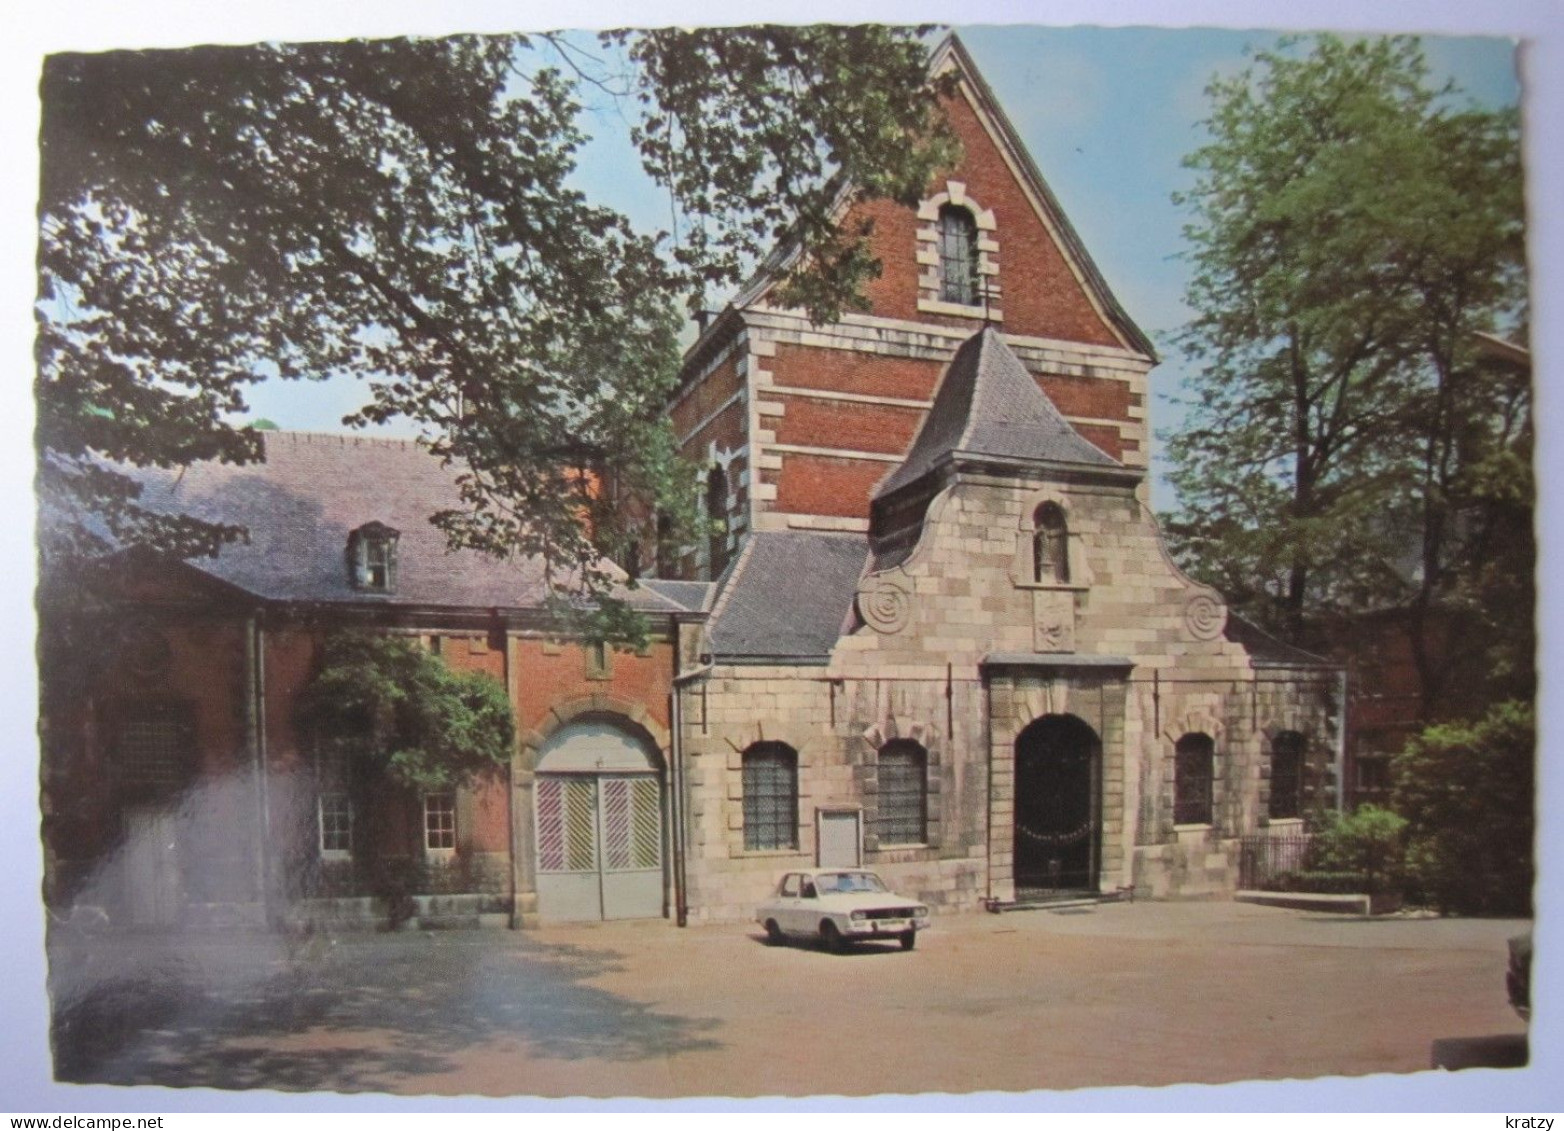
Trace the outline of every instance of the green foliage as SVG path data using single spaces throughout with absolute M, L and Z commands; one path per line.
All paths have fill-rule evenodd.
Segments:
M 1372 876 L 1360 871 L 1305 870 L 1281 873 L 1265 883 L 1263 890 L 1285 892 L 1333 894 L 1374 894 L 1395 889 L 1397 878 L 1389 875 Z
M 1482 486 L 1520 440 L 1529 422 L 1529 376 L 1480 365 L 1472 332 L 1515 328 L 1524 318 L 1523 201 L 1517 114 L 1458 105 L 1457 91 L 1433 88 L 1416 39 L 1285 39 L 1242 73 L 1210 84 L 1209 142 L 1186 158 L 1194 186 L 1176 199 L 1192 213 L 1185 231 L 1193 273 L 1186 297 L 1196 314 L 1177 341 L 1196 370 L 1188 422 L 1168 443 L 1181 510 L 1167 526 L 1181 560 L 1262 623 L 1296 639 L 1309 615 L 1452 599 L 1487 520 Z M 1529 487 L 1508 475 L 1523 508 L 1530 505 Z
M 1329 813 L 1309 845 L 1309 869 L 1325 873 L 1349 873 L 1366 880 L 1369 886 L 1359 890 L 1377 890 L 1373 885 L 1399 882 L 1404 862 L 1407 821 L 1395 812 L 1373 805 L 1364 805 L 1351 814 Z
M 1431 726 L 1412 740 L 1394 762 L 1394 806 L 1408 821 L 1407 867 L 1422 896 L 1444 909 L 1473 914 L 1530 914 L 1534 871 L 1533 858 L 1536 733 L 1533 707 L 1528 703 L 1511 701 L 1494 706 L 1477 722 Z
M 481 672 L 458 673 L 407 638 L 340 630 L 326 639 L 321 669 L 298 700 L 297 721 L 303 734 L 356 751 L 390 782 L 418 791 L 448 789 L 507 764 L 513 752 L 515 735 L 514 713 L 502 684 Z
M 574 187 L 584 84 L 614 90 L 613 62 L 591 61 L 571 37 L 522 35 L 56 55 L 43 71 L 37 377 L 39 484 L 51 522 L 43 552 L 54 561 L 101 552 L 111 544 L 148 543 L 182 554 L 210 553 L 243 531 L 146 510 L 128 468 L 259 458 L 256 432 L 226 424 L 255 380 L 355 376 L 365 381 L 366 403 L 346 424 L 409 419 L 458 473 L 463 507 L 434 517 L 453 545 L 542 558 L 551 587 L 565 601 L 611 602 L 614 579 L 601 560 L 627 544 L 632 497 L 672 518 L 681 541 L 692 532 L 694 480 L 678 458 L 664 410 L 679 367 L 680 296 L 697 305 L 709 287 L 733 285 L 779 235 L 801 250 L 790 278 L 814 317 L 834 317 L 878 268 L 867 255 L 867 231 L 840 233 L 827 223 L 837 193 L 912 199 L 952 151 L 925 81 L 925 49 L 916 28 L 774 28 L 609 33 L 600 44 L 629 70 L 618 86 L 649 174 L 672 193 L 673 232 L 642 232 Z

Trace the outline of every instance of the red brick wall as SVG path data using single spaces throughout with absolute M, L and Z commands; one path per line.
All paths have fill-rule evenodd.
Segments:
M 862 352 L 801 346 L 789 343 L 778 343 L 770 365 L 774 383 L 781 386 L 826 389 L 863 395 L 929 400 L 945 366 L 939 361 L 889 357 Z
M 691 392 L 674 406 L 671 415 L 676 436 L 684 436 L 745 385 L 737 370 L 737 352 L 710 371 Z
M 788 453 L 784 457 L 784 469 L 780 481 L 776 509 L 784 512 L 859 518 L 866 518 L 869 513 L 869 500 L 875 485 L 891 471 L 892 464 L 880 462 Z
M 810 446 L 826 446 L 898 455 L 906 452 L 925 413 L 919 409 L 826 400 L 813 400 L 805 397 L 789 396 L 781 400 L 786 406 L 785 416 L 772 419 L 778 442 Z
M 665 729 L 669 726 L 668 702 L 672 673 L 672 646 L 663 642 L 652 645 L 645 656 L 613 651 L 610 662 L 611 680 L 588 679 L 585 654 L 577 644 L 567 643 L 554 655 L 547 654 L 542 640 L 522 639 L 515 644 L 519 669 L 518 722 L 524 731 L 543 728 L 551 708 L 593 695 L 603 695 L 619 701 L 643 705 L 649 716 Z
M 473 785 L 472 823 L 465 829 L 458 823 L 458 836 L 461 843 L 478 852 L 509 853 L 510 793 L 508 775 L 502 770 L 487 775 Z M 438 636 L 439 654 L 453 670 L 482 672 L 504 687 L 506 683 L 506 661 L 504 637 L 498 634 L 475 633 Z
M 1120 344 L 1108 325 L 1095 311 L 1060 250 L 966 100 L 958 96 L 947 103 L 949 119 L 965 150 L 960 168 L 935 177 L 931 192 L 941 191 L 947 179 L 962 182 L 975 205 L 994 212 L 1005 332 L 1106 345 Z M 865 288 L 874 312 L 881 316 L 971 326 L 972 320 L 923 314 L 916 310 L 919 268 L 915 261 L 916 229 L 921 226 L 914 212 L 881 201 L 855 209 L 850 222 L 864 216 L 875 224 L 874 252 L 884 265 L 883 275 Z
M 695 433 L 684 440 L 681 445 L 681 453 L 687 458 L 704 464 L 711 443 L 731 451 L 745 442 L 748 417 L 746 404 L 741 401 L 733 404 Z
M 1088 417 L 1129 421 L 1129 406 L 1139 406 L 1144 398 L 1131 393 L 1127 382 L 1094 378 L 1047 374 L 1038 376 L 1038 383 L 1058 409 L 1067 416 Z
M 1113 458 L 1122 460 L 1125 452 L 1138 449 L 1137 441 L 1122 439 L 1118 428 L 1112 426 L 1088 424 L 1079 424 L 1074 426 L 1078 433 Z

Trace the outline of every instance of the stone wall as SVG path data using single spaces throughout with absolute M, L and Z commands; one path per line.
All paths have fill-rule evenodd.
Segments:
M 690 907 L 695 919 L 746 918 L 782 871 L 815 863 L 816 811 L 823 806 L 861 806 L 866 862 L 899 889 L 947 910 L 1013 899 L 1016 740 L 1029 723 L 1049 715 L 1074 715 L 1098 737 L 1096 883 L 1102 891 L 1131 886 L 1156 898 L 1229 893 L 1236 884 L 1238 838 L 1265 826 L 1270 740 L 1282 728 L 1308 734 L 1315 765 L 1331 747 L 1332 674 L 1255 669 L 1244 649 L 1223 636 L 1225 609 L 1217 596 L 1175 570 L 1133 482 L 1070 482 L 962 473 L 931 501 L 914 551 L 895 568 L 868 575 L 860 585 L 859 610 L 826 666 L 721 666 L 687 694 L 685 717 L 691 799 Z M 796 849 L 759 852 L 744 849 L 742 751 L 761 741 L 783 741 L 798 753 L 799 823 Z M 881 847 L 876 837 L 879 746 L 909 736 L 928 751 L 928 836 L 924 845 Z M 1214 747 L 1210 822 L 1179 826 L 1174 819 L 1176 744 L 1191 733 L 1209 736 Z M 1030 567 L 1032 515 L 1043 501 L 1057 502 L 1068 516 L 1071 571 L 1066 584 L 1037 583 Z

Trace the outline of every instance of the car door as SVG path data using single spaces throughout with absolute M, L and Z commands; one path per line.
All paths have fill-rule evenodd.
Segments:
M 807 875 L 800 875 L 800 895 L 796 901 L 795 924 L 793 928 L 797 933 L 812 936 L 817 932 L 820 916 L 821 904 L 813 878 Z
M 776 916 L 779 926 L 786 932 L 797 932 L 798 907 L 800 886 L 800 876 L 796 873 L 789 873 L 784 878 L 778 890 L 776 901 Z

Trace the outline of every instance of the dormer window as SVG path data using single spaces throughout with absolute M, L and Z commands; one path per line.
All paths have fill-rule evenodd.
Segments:
M 1035 510 L 1033 524 L 1033 581 L 1040 584 L 1068 585 L 1070 580 L 1068 530 L 1063 509 L 1055 502 L 1044 502 Z
M 400 532 L 375 520 L 355 530 L 350 534 L 347 551 L 350 584 L 356 590 L 374 593 L 393 593 L 396 587 L 396 547 Z
M 977 225 L 972 213 L 964 207 L 947 204 L 939 209 L 940 297 L 942 301 L 965 306 L 978 306 L 979 253 Z

